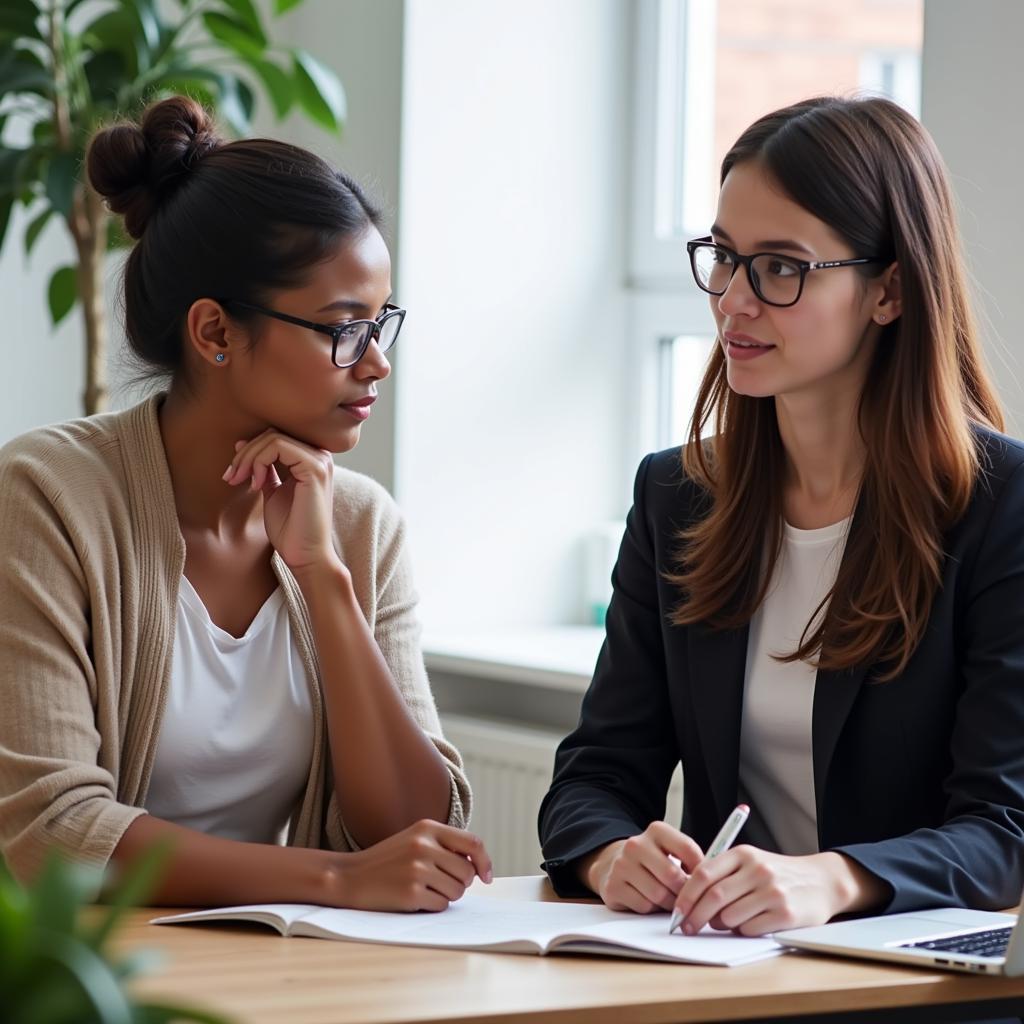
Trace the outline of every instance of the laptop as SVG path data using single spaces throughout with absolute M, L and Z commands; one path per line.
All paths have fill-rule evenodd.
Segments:
M 899 962 L 949 970 L 1016 976 L 1024 974 L 1024 927 L 1017 915 L 947 908 L 836 922 L 820 926 L 780 931 L 773 934 L 773 938 L 784 945 L 822 953 Z

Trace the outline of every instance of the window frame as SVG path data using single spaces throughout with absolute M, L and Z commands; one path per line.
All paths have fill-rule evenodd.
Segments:
M 697 187 L 706 190 L 707 183 L 690 175 L 686 185 L 681 169 L 687 144 L 706 147 L 699 164 L 710 173 L 713 135 L 709 124 L 700 122 L 691 108 L 698 97 L 696 89 L 678 86 L 684 74 L 713 76 L 716 0 L 638 0 L 634 6 L 633 65 L 632 184 L 630 238 L 626 278 L 631 372 L 623 375 L 626 422 L 623 475 L 625 493 L 630 495 L 637 466 L 645 454 L 685 440 L 667 436 L 670 411 L 662 405 L 672 381 L 664 376 L 666 343 L 681 335 L 714 336 L 714 328 L 707 295 L 698 289 L 692 277 L 685 245 L 687 238 L 705 234 L 710 224 L 683 225 L 683 217 L 672 217 L 667 205 L 687 209 L 686 201 L 679 203 L 681 192 Z M 683 34 L 683 45 L 672 48 L 668 43 Z M 663 188 L 670 175 L 680 185 Z M 661 24 L 667 23 L 672 32 L 660 32 Z M 706 129 L 704 140 L 697 138 L 702 127 Z M 675 88 L 674 102 L 665 97 Z
M 631 285 L 666 289 L 691 280 L 683 242 L 689 237 L 706 233 L 709 224 L 697 223 L 698 196 L 709 194 L 714 110 L 700 103 L 702 92 L 693 85 L 700 80 L 713 80 L 717 0 L 637 0 L 634 9 L 634 80 L 631 223 L 628 280 Z

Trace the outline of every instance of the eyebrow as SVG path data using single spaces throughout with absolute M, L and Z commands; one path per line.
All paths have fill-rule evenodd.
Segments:
M 809 256 L 814 257 L 815 253 L 804 245 L 792 239 L 767 239 L 755 243 L 755 251 L 774 251 L 780 249 L 795 250 L 805 253 Z M 718 224 L 711 226 L 711 234 L 731 243 L 732 239 Z
M 367 304 L 351 299 L 339 299 L 317 310 L 317 314 L 337 310 L 351 310 L 358 311 L 372 309 Z M 381 309 L 392 301 L 393 297 L 393 293 L 391 293 L 382 305 Z

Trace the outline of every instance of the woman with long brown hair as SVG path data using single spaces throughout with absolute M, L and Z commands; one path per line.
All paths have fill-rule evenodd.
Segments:
M 546 868 L 561 894 L 591 890 L 619 910 L 679 910 L 690 933 L 708 923 L 750 934 L 824 922 L 838 913 L 900 911 L 943 904 L 995 910 L 1018 902 L 1024 880 L 1024 465 L 1024 446 L 1002 435 L 1003 415 L 981 362 L 946 169 L 933 143 L 918 121 L 886 99 L 823 99 L 802 102 L 763 117 L 745 131 L 723 160 L 718 213 L 710 235 L 687 244 L 696 283 L 709 295 L 718 338 L 701 387 L 686 446 L 648 456 L 641 465 L 616 569 L 605 643 L 575 731 L 562 743 L 539 820 Z M 742 844 L 712 859 L 703 855 L 730 810 L 741 800 L 752 808 Z M 682 761 L 685 806 L 680 831 L 662 820 L 669 775 Z

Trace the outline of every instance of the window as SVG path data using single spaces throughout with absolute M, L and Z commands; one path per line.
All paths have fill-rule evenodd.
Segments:
M 920 101 L 920 57 L 923 28 L 923 0 L 845 0 L 844 4 L 805 0 L 637 0 L 632 215 L 629 275 L 635 341 L 640 349 L 636 375 L 651 374 L 654 379 L 640 382 L 630 456 L 633 465 L 644 451 L 679 443 L 685 437 L 694 396 L 714 337 L 707 299 L 691 281 L 684 245 L 685 239 L 706 233 L 714 218 L 720 160 L 741 132 L 760 115 L 814 94 L 884 93 L 917 115 Z

